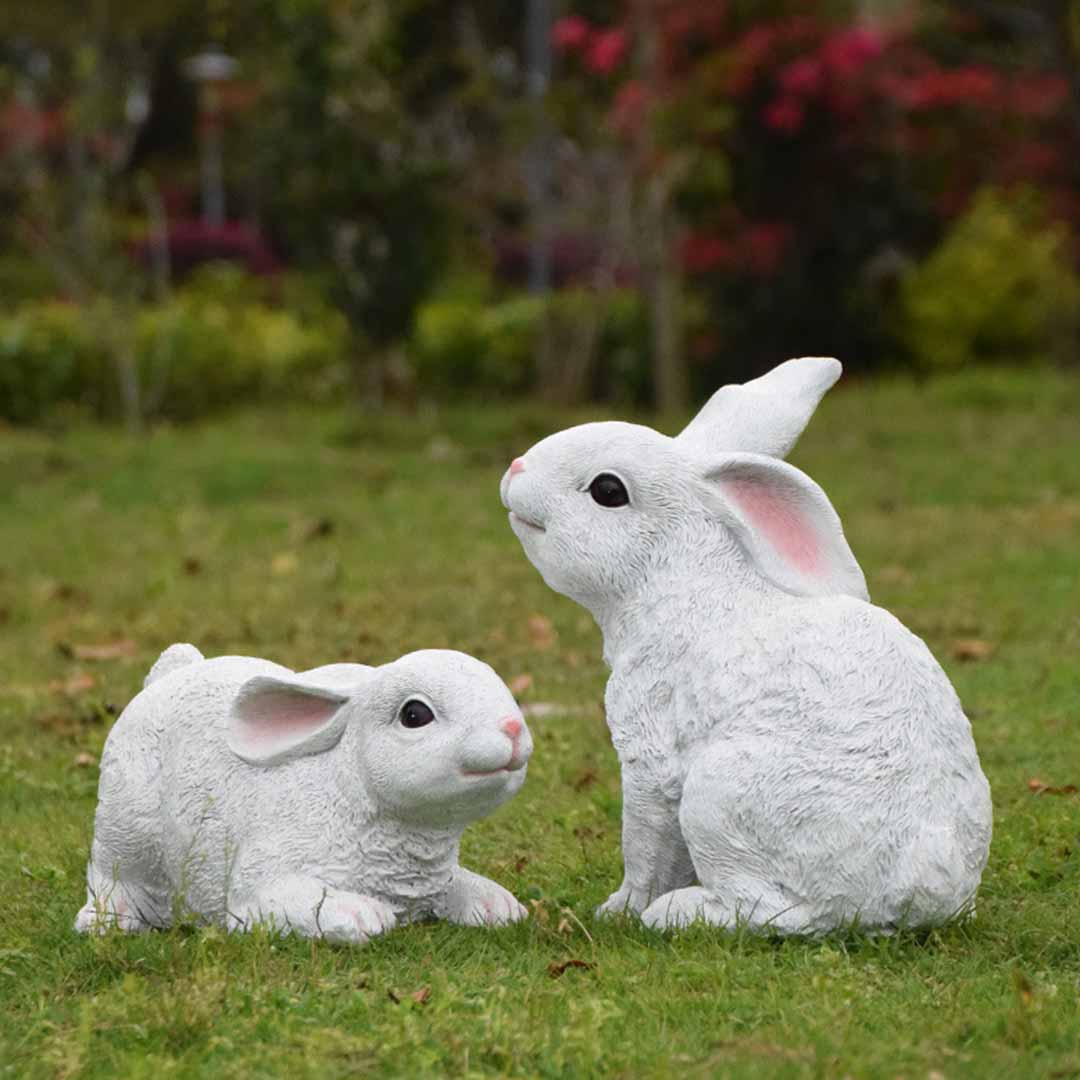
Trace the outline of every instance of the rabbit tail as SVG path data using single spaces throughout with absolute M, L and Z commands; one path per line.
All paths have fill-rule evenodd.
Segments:
M 927 825 L 922 828 L 901 860 L 895 879 L 894 909 L 895 926 L 941 924 L 971 913 L 985 857 L 979 859 L 976 852 L 963 844 L 953 827 Z
M 182 667 L 204 660 L 203 654 L 193 645 L 186 643 L 178 643 L 170 646 L 162 652 L 146 676 L 143 684 L 144 688 Z

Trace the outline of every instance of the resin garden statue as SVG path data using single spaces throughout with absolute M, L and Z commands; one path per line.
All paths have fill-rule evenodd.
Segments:
M 827 496 L 812 479 L 782 460 L 841 371 L 835 359 L 805 358 L 787 362 L 754 382 L 721 388 L 683 432 L 673 439 L 643 426 L 614 422 L 584 424 L 546 438 L 513 462 L 500 484 L 512 529 L 549 586 L 586 607 L 601 626 L 609 674 L 606 714 L 622 771 L 624 881 L 600 911 L 639 913 L 651 927 L 677 927 L 699 919 L 719 926 L 810 933 L 851 925 L 880 930 L 939 923 L 970 912 L 991 841 L 991 802 L 967 720 L 950 682 L 923 642 L 886 611 L 870 603 L 863 576 Z
M 243 931 L 258 922 L 303 935 L 360 943 L 403 922 L 436 917 L 467 925 L 493 925 L 520 920 L 527 912 L 505 888 L 458 865 L 459 840 L 465 826 L 511 799 L 524 782 L 532 741 L 511 692 L 488 666 L 460 652 L 416 651 L 380 668 L 341 663 L 297 674 L 269 661 L 243 657 L 204 658 L 192 645 L 167 648 L 110 733 L 103 756 L 86 904 L 76 918 L 82 932 L 114 925 L 130 931 L 167 926 L 184 917 Z

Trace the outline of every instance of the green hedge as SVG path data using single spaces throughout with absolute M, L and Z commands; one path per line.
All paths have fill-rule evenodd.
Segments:
M 127 310 L 102 302 L 86 308 L 53 300 L 26 302 L 0 315 L 0 417 L 13 422 L 32 422 L 62 407 L 75 407 L 98 417 L 115 418 L 122 411 L 116 352 L 125 344 L 133 348 L 143 407 L 149 416 L 184 420 L 248 400 L 295 395 L 310 397 L 326 393 L 345 380 L 344 359 L 348 343 L 347 327 L 337 313 L 324 309 L 303 316 L 214 286 L 205 280 L 179 292 L 166 303 Z

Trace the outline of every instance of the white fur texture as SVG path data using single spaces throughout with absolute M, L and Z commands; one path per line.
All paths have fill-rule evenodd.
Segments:
M 776 457 L 788 451 L 839 370 L 837 361 L 806 358 L 789 362 L 745 387 L 724 387 L 677 439 L 624 423 L 586 423 L 534 445 L 502 478 L 501 494 L 524 550 L 549 585 L 590 609 L 603 631 L 605 658 L 612 671 L 606 694 L 607 718 L 622 769 L 624 882 L 600 910 L 638 912 L 652 926 L 672 928 L 695 920 L 783 932 L 819 932 L 851 924 L 882 930 L 938 923 L 971 910 L 991 837 L 991 800 L 967 720 L 949 680 L 923 643 L 887 612 L 869 603 L 861 572 L 826 495 L 809 477 Z M 630 504 L 611 508 L 593 501 L 589 484 L 604 472 L 623 480 Z
M 341 663 L 299 674 L 265 660 L 234 656 L 207 660 L 190 644 L 167 648 L 111 732 L 103 754 L 86 904 L 76 917 L 76 929 L 86 932 L 114 924 L 131 931 L 168 926 L 184 916 L 242 931 L 258 921 L 309 936 L 359 943 L 402 922 L 437 917 L 472 926 L 517 921 L 527 913 L 506 889 L 457 865 L 464 825 L 490 813 L 518 792 L 533 745 L 519 709 L 506 686 L 488 666 L 462 653 L 434 650 L 415 652 L 380 668 Z M 402 725 L 402 706 L 418 700 L 432 709 L 435 721 L 414 729 Z

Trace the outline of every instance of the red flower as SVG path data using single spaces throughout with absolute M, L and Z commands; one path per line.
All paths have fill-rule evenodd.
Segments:
M 884 50 L 884 42 L 882 36 L 876 31 L 867 27 L 855 27 L 838 32 L 831 36 L 825 43 L 822 50 L 822 59 L 833 74 L 841 78 L 850 77 L 858 73 L 868 62 L 881 54 Z
M 626 33 L 620 29 L 610 29 L 597 34 L 588 49 L 585 58 L 586 65 L 596 74 L 609 74 L 620 64 L 626 53 L 628 41 Z
M 1051 116 L 1059 110 L 1068 97 L 1068 84 L 1065 78 L 1056 74 L 1029 73 L 1017 76 L 1013 81 L 1010 97 L 1010 106 L 1017 115 L 1034 118 Z
M 736 98 L 749 90 L 757 76 L 759 68 L 765 63 L 777 40 L 776 30 L 771 25 L 756 25 L 735 43 L 733 50 L 735 59 L 728 83 L 728 89 Z
M 820 89 L 824 73 L 822 63 L 814 57 L 804 57 L 789 64 L 781 70 L 778 81 L 782 89 L 789 94 L 797 95 L 812 96 Z
M 785 134 L 793 134 L 801 128 L 805 118 L 805 107 L 799 99 L 789 96 L 774 99 L 763 111 L 762 118 L 767 127 L 777 132 Z
M 556 20 L 551 31 L 551 40 L 554 47 L 561 51 L 567 52 L 583 48 L 588 41 L 591 34 L 590 24 L 582 17 L 577 14 Z
M 735 252 L 731 242 L 717 235 L 705 233 L 692 233 L 684 239 L 682 254 L 682 264 L 688 273 L 700 273 L 709 271 L 721 266 L 730 266 L 734 260 Z
M 635 80 L 630 80 L 623 84 L 617 91 L 610 116 L 610 122 L 613 129 L 619 134 L 631 134 L 639 127 L 644 116 L 647 100 L 646 92 L 641 83 Z
M 746 267 L 749 272 L 758 276 L 771 276 L 778 268 L 790 241 L 790 229 L 786 224 L 775 222 L 760 222 L 748 226 L 742 235 L 745 245 Z

